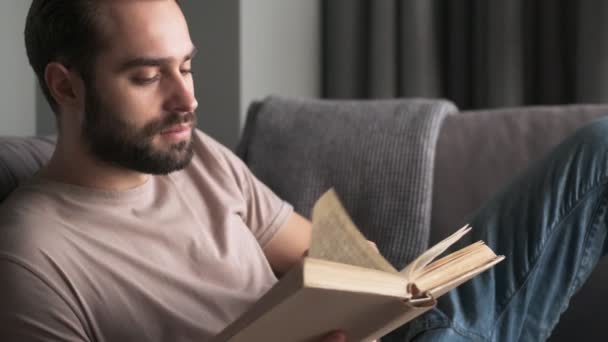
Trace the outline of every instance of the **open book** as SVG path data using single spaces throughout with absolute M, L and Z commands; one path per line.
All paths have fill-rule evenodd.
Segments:
M 505 258 L 497 255 L 481 241 L 470 245 L 439 259 L 435 259 L 471 229 L 467 226 L 462 228 L 421 255 L 402 270 L 398 271 L 372 247 L 352 222 L 334 191 L 330 190 L 319 199 L 313 209 L 313 229 L 311 245 L 308 255 L 298 266 L 288 272 L 285 276 L 245 313 L 220 333 L 213 341 L 249 342 L 256 341 L 316 342 L 319 338 L 336 329 L 345 330 L 350 341 L 371 341 L 379 338 L 430 309 L 436 304 L 436 298 L 501 261 Z

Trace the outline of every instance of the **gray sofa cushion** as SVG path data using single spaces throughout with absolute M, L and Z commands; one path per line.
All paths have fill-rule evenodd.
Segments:
M 30 177 L 46 163 L 53 151 L 55 145 L 54 138 L 32 138 L 10 137 L 0 137 L 0 202 L 5 199 L 12 190 L 22 181 Z
M 447 117 L 444 121 L 437 144 L 434 181 L 432 219 L 432 241 L 436 241 L 447 234 L 464 221 L 465 217 L 487 200 L 533 161 L 537 160 L 578 128 L 591 120 L 608 114 L 608 106 L 578 105 L 560 106 L 529 107 L 463 112 L 457 115 Z

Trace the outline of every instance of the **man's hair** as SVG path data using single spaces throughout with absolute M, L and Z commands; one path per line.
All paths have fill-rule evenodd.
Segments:
M 52 62 L 59 62 L 67 68 L 77 71 L 86 83 L 91 80 L 95 59 L 103 48 L 104 41 L 99 23 L 98 0 L 33 0 L 27 16 L 24 35 L 27 54 L 30 64 L 37 76 L 38 81 L 47 100 L 56 114 L 58 114 L 57 103 L 51 94 L 45 80 L 45 70 L 47 65 Z
M 24 35 L 27 54 L 30 64 L 37 76 L 39 83 L 46 98 L 54 112 L 58 115 L 58 105 L 52 96 L 46 83 L 44 74 L 47 65 L 52 62 L 58 62 L 79 73 L 86 85 L 90 85 L 93 80 L 93 69 L 98 56 L 105 46 L 106 41 L 104 35 L 101 15 L 99 9 L 99 0 L 33 0 L 27 16 Z

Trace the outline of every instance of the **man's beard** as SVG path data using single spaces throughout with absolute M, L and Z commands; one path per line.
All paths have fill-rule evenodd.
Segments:
M 169 113 L 160 119 L 149 122 L 145 126 L 138 128 L 121 118 L 119 114 L 111 110 L 109 106 L 105 106 L 94 91 L 87 91 L 83 129 L 83 137 L 93 155 L 102 161 L 146 174 L 167 174 L 185 168 L 190 162 L 193 156 L 192 137 L 195 132 L 191 133 L 191 139 L 170 145 L 167 150 L 163 150 L 153 145 L 153 138 L 159 135 L 161 131 L 175 125 L 186 123 L 192 124 L 192 131 L 196 126 L 196 115 L 192 113 L 181 114 L 175 113 Z

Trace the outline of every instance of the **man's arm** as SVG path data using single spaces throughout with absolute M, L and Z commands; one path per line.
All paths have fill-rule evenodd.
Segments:
M 264 248 L 264 252 L 273 270 L 279 275 L 283 275 L 293 266 L 305 256 L 310 246 L 312 225 L 310 221 L 298 214 L 293 212 L 285 224 Z M 377 252 L 379 252 L 375 242 L 367 241 Z
M 294 212 L 290 217 L 285 224 L 264 248 L 264 252 L 273 270 L 279 275 L 283 275 L 294 265 L 304 257 L 310 246 L 312 227 L 312 223 L 300 215 Z M 322 338 L 320 342 L 347 342 L 347 335 L 341 331 L 335 331 Z M 373 242 L 369 241 L 373 248 L 377 250 L 376 246 Z
M 312 227 L 311 222 L 294 212 L 283 226 L 264 248 L 264 252 L 274 272 L 280 276 L 286 273 L 287 271 L 304 257 L 310 245 Z
M 27 269 L 11 261 L 0 258 L 0 304 L 0 341 L 15 342 L 61 341 L 82 342 L 89 341 L 80 321 L 64 300 L 43 281 Z

